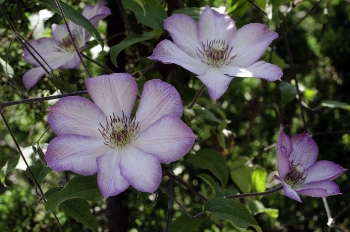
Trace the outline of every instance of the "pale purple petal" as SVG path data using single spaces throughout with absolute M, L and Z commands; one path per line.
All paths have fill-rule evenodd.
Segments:
M 331 161 L 322 160 L 317 162 L 316 163 L 305 170 L 304 171 L 303 175 L 306 176 L 305 182 L 302 184 L 308 184 L 306 183 L 321 181 L 325 180 L 329 181 L 333 180 L 341 175 L 346 169 L 345 169 L 339 165 Z
M 239 77 L 253 77 L 260 78 L 264 79 L 268 81 L 274 81 L 278 80 L 282 77 L 283 73 L 281 69 L 277 66 L 273 64 L 268 63 L 264 61 L 259 61 L 248 67 L 237 67 L 230 65 L 225 65 L 220 67 L 221 72 L 230 76 Z
M 46 72 L 42 67 L 37 67 L 29 70 L 23 75 L 22 80 L 25 87 L 28 90 L 34 86 Z
M 200 40 L 205 44 L 208 42 L 215 40 L 219 40 L 224 41 L 227 45 L 235 34 L 236 30 L 234 21 L 228 16 L 217 12 L 213 10 L 207 5 L 199 17 L 198 24 L 198 28 Z
M 24 50 L 23 59 L 27 62 L 35 66 L 37 66 L 46 65 L 44 61 L 50 65 L 53 69 L 58 67 L 58 66 L 54 64 L 55 56 L 57 56 L 57 51 L 56 53 L 57 48 L 55 39 L 50 38 L 42 38 L 38 40 L 30 40 L 27 42 Z M 30 50 L 33 54 L 39 61 L 38 63 L 34 58 L 29 52 L 28 50 Z
M 306 134 L 296 134 L 298 135 L 294 135 L 291 139 L 292 143 L 292 149 L 293 149 L 289 157 L 289 160 L 295 165 L 301 164 L 303 169 L 306 169 L 315 163 L 317 159 L 318 153 L 318 146 L 310 136 Z
M 60 41 L 65 38 L 69 36 L 68 30 L 66 24 L 52 24 L 51 28 L 51 32 L 52 38 L 53 38 L 57 41 Z
M 179 48 L 179 47 L 172 42 L 168 40 L 164 40 L 157 44 L 156 48 L 154 48 L 153 53 L 149 58 L 153 60 L 156 60 L 166 64 L 174 63 L 196 74 L 197 75 L 201 75 L 205 73 L 208 69 L 210 67 L 206 64 L 202 63 L 200 59 L 198 58 L 194 58 L 190 56 Z
M 288 135 L 287 135 L 283 132 L 283 128 L 281 126 L 280 131 L 278 137 L 277 146 L 281 147 L 285 147 L 287 156 L 288 158 L 292 150 L 292 144 L 291 140 Z
M 82 14 L 96 27 L 97 27 L 99 21 L 111 14 L 111 12 L 109 8 L 105 6 L 104 7 L 105 1 L 103 0 L 99 0 L 96 5 L 92 5 L 86 6 L 83 10 Z
M 100 123 L 105 126 L 106 122 L 106 117 L 98 107 L 93 103 L 87 99 L 82 97 L 76 96 L 71 96 L 59 100 L 55 105 L 50 108 L 50 112 L 48 116 L 48 121 L 51 127 L 56 133 L 57 135 L 70 134 L 74 134 L 83 135 L 100 139 L 102 139 L 102 135 L 100 133 L 98 129 L 101 129 Z
M 135 80 L 130 74 L 124 73 L 115 73 L 108 75 L 104 75 L 92 78 L 87 78 L 85 82 L 88 92 L 91 97 L 96 105 L 100 108 L 107 117 L 112 116 L 114 112 L 116 117 L 121 117 L 123 113 L 127 116 L 130 116 L 134 105 L 138 90 L 138 87 Z
M 180 118 L 183 112 L 183 107 L 181 98 L 179 94 L 175 88 L 171 85 L 167 83 L 160 80 L 149 80 L 144 85 L 143 90 L 137 112 L 136 113 L 136 120 L 140 123 L 141 127 L 140 132 L 146 129 L 152 124 L 163 116 L 166 115 L 172 115 L 178 118 Z
M 225 93 L 228 88 L 229 85 L 233 78 L 228 76 L 221 73 L 219 69 L 215 67 L 212 67 L 204 74 L 197 77 L 202 81 L 205 86 L 207 86 L 210 97 L 215 101 L 219 98 Z
M 262 24 L 256 23 L 252 23 L 247 25 L 246 25 L 241 28 L 236 32 L 232 38 L 232 43 L 233 49 L 231 55 L 235 56 L 230 65 L 235 66 L 242 67 L 246 67 L 250 66 L 256 62 L 261 56 L 265 51 L 271 42 L 278 37 L 278 34 L 272 31 Z
M 197 57 L 196 49 L 202 47 L 201 43 L 199 40 L 198 36 L 197 23 L 190 17 L 186 15 L 180 14 L 175 14 L 166 19 L 164 23 L 164 28 L 169 32 L 174 43 L 182 50 L 194 58 L 198 58 Z
M 341 194 L 339 188 L 339 186 L 335 183 L 331 181 L 321 181 L 317 182 L 314 182 L 306 184 L 302 184 L 301 186 L 297 188 L 296 186 L 295 190 L 299 193 L 307 196 L 318 197 L 328 197 L 326 196 Z
M 95 138 L 79 135 L 63 135 L 53 139 L 49 144 L 47 149 L 45 158 L 49 167 L 54 170 L 59 171 L 63 171 L 68 170 L 83 175 L 91 175 L 97 172 L 96 158 L 100 156 L 106 152 L 110 148 L 103 144 L 102 136 L 100 140 Z
M 273 176 L 282 184 L 283 188 L 283 194 L 288 197 L 301 203 L 302 203 L 302 202 L 296 191 L 293 190 L 291 186 L 284 182 L 279 176 L 275 175 Z
M 121 159 L 121 149 L 112 149 L 105 154 L 97 158 L 97 164 L 98 168 L 97 175 L 97 180 L 99 188 L 105 199 L 110 196 L 114 196 L 126 190 L 130 185 L 128 181 L 121 175 L 120 163 Z
M 286 180 L 285 179 L 287 175 L 290 171 L 290 162 L 288 158 L 287 151 L 284 146 L 281 147 L 277 145 L 277 151 L 278 169 L 279 173 L 282 180 Z
M 121 169 L 121 173 L 126 180 L 137 190 L 143 192 L 148 192 L 153 193 L 158 187 L 161 181 L 162 176 L 162 172 L 160 162 L 156 157 L 150 154 L 144 152 L 132 146 L 127 147 L 122 149 L 122 156 L 120 165 Z
M 154 155 L 159 158 L 161 163 L 171 162 L 175 161 L 179 159 L 189 152 L 193 145 L 195 138 L 195 136 L 190 128 L 178 118 L 173 116 L 163 116 L 163 117 L 150 126 L 147 130 L 143 131 L 139 136 L 133 143 L 132 145 L 143 151 Z

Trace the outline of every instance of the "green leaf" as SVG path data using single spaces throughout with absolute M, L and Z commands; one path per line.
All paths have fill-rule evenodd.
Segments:
M 237 189 L 232 186 L 226 188 L 222 188 L 217 182 L 216 183 L 212 177 L 206 174 L 199 174 L 197 176 L 205 181 L 211 188 L 215 197 L 219 197 L 230 196 L 238 194 L 239 192 Z
M 323 100 L 320 106 L 322 107 L 335 108 L 345 109 L 344 110 L 350 111 L 350 105 L 346 103 L 342 102 L 327 100 L 324 101 Z
M 116 59 L 118 55 L 123 49 L 139 42 L 149 40 L 153 38 L 154 38 L 154 34 L 153 30 L 148 32 L 141 35 L 135 34 L 131 34 L 118 44 L 114 46 L 111 47 L 110 52 L 110 57 L 113 64 L 118 67 L 117 62 L 116 64 Z
M 4 73 L 7 76 L 11 78 L 12 78 L 14 74 L 14 70 L 13 69 L 6 61 L 1 58 L 0 59 L 0 72 Z
M 144 14 L 144 17 L 146 15 L 145 2 L 142 0 L 132 0 L 134 1 L 138 4 L 140 5 L 143 10 Z
M 214 216 L 220 219 L 224 220 L 228 220 L 232 222 L 236 226 L 242 228 L 252 226 L 258 231 L 262 231 L 255 219 L 244 205 L 235 200 L 232 200 L 224 198 L 210 198 L 205 205 L 205 211 L 209 212 Z
M 186 8 L 174 10 L 172 14 L 184 14 L 189 16 L 195 20 L 198 21 L 200 15 L 202 11 L 200 8 L 196 7 L 188 7 L 190 8 Z
M 192 163 L 194 166 L 211 171 L 220 181 L 222 184 L 223 189 L 226 185 L 228 180 L 228 170 L 226 165 L 226 161 L 221 153 L 214 150 L 206 149 L 202 149 L 195 154 L 197 155 L 191 154 L 188 155 L 188 161 Z
M 67 183 L 64 188 L 59 191 L 52 194 L 49 198 L 45 206 L 47 211 L 51 211 L 58 207 L 61 203 L 67 200 L 75 198 L 79 198 L 92 201 L 96 201 L 101 199 L 102 197 L 97 185 L 97 179 L 96 174 L 92 176 L 81 176 L 75 177 L 68 182 Z
M 122 3 L 125 9 L 129 9 L 134 12 L 135 15 L 138 21 L 143 24 L 151 28 L 156 29 L 163 30 L 163 23 L 166 18 L 167 18 L 167 15 L 163 6 L 156 0 L 148 0 L 143 2 L 145 3 L 141 5 L 137 2 L 139 1 L 126 0 L 122 0 Z
M 297 93 L 296 89 L 297 88 L 289 83 L 285 82 L 281 82 L 279 86 L 279 87 L 281 94 L 281 101 L 282 107 L 283 107 L 289 102 L 295 98 Z
M 231 165 L 230 175 L 235 184 L 237 185 L 242 192 L 247 193 L 251 192 L 252 187 L 251 178 L 250 179 L 251 173 L 251 168 L 246 165 L 246 164 L 249 160 L 249 158 L 247 157 L 239 157 L 239 158 L 233 161 Z
M 60 2 L 63 11 L 66 18 L 78 25 L 82 27 L 90 33 L 98 42 L 102 47 L 102 49 L 104 45 L 103 40 L 97 30 L 91 23 L 91 22 L 80 13 L 73 8 L 69 5 L 61 1 Z M 37 0 L 40 2 L 44 4 L 48 7 L 50 8 L 57 13 L 61 15 L 60 11 L 56 4 L 55 0 Z
M 253 190 L 257 192 L 264 192 L 266 189 L 266 185 L 267 173 L 265 169 L 263 168 L 257 168 L 259 169 L 255 169 L 251 175 L 251 179 Z
M 206 217 L 201 217 L 191 218 L 186 215 L 182 215 L 176 219 L 172 222 L 170 224 L 169 228 L 169 232 L 192 232 L 199 231 L 199 227 L 206 219 Z M 191 215 L 197 214 L 199 212 L 190 212 Z
M 1 168 L 0 177 L 1 183 L 5 184 L 5 179 L 8 173 L 15 169 L 19 161 L 20 157 L 20 156 L 18 153 L 17 155 L 10 159 L 2 169 Z
M 35 177 L 39 183 L 40 183 L 51 170 L 49 167 L 43 166 L 40 160 L 38 160 L 33 164 L 35 165 L 30 166 L 30 168 Z M 34 182 L 35 182 L 28 168 L 27 168 L 25 172 L 26 172 L 27 176 Z
M 193 109 L 197 117 L 200 118 L 206 119 L 206 120 L 215 122 L 220 124 L 223 120 L 217 118 L 214 114 L 215 113 L 213 113 L 205 108 L 201 107 L 194 107 Z
M 253 200 L 255 201 L 250 201 L 248 205 L 249 207 L 249 208 L 253 214 L 254 215 L 262 213 L 264 213 L 268 214 L 271 218 L 276 219 L 278 216 L 278 209 L 266 208 L 265 208 L 263 204 L 259 201 Z
M 216 191 L 219 186 L 218 185 L 211 176 L 210 176 L 206 174 L 198 174 L 197 176 L 206 182 L 211 188 L 213 192 L 213 196 L 216 196 Z
M 60 204 L 59 209 L 60 209 L 79 222 L 80 222 L 90 228 L 92 231 L 97 232 L 98 230 L 98 225 L 96 221 L 94 216 L 92 214 L 88 205 L 85 200 L 79 199 L 70 199 Z

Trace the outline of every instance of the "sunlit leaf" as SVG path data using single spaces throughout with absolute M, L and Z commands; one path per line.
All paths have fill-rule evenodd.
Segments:
M 12 78 L 14 74 L 14 70 L 13 69 L 6 61 L 1 58 L 0 59 L 0 73 L 2 73 L 7 74 L 5 75 L 9 77 Z
M 296 89 L 297 88 L 289 83 L 285 82 L 281 82 L 279 86 L 279 87 L 281 94 L 281 104 L 283 108 L 287 103 L 291 101 L 295 98 L 297 93 Z
M 247 193 L 251 192 L 252 186 L 250 175 L 251 175 L 251 168 L 247 166 L 246 162 L 250 161 L 248 157 L 239 157 L 239 158 L 233 161 L 230 168 L 230 174 L 232 179 L 242 192 Z
M 224 198 L 210 198 L 205 205 L 205 211 L 210 212 L 214 216 L 220 219 L 224 220 L 228 220 L 232 222 L 235 226 L 243 228 L 247 227 L 252 226 L 258 231 L 262 231 L 255 219 L 244 205 L 235 200 L 232 200 Z
M 66 18 L 78 25 L 82 27 L 90 33 L 98 42 L 103 48 L 104 45 L 103 40 L 97 30 L 91 23 L 91 22 L 80 13 L 73 8 L 69 5 L 61 1 L 60 2 L 63 11 Z M 56 4 L 55 0 L 36 0 L 44 4 L 48 7 L 54 11 L 59 14 L 61 14 L 59 9 Z
M 249 208 L 253 214 L 254 215 L 262 213 L 264 213 L 268 214 L 271 218 L 276 219 L 278 216 L 278 209 L 266 208 L 265 208 L 263 204 L 259 201 L 253 200 L 255 201 L 250 201 L 248 205 L 249 207 Z
M 91 176 L 81 176 L 75 177 L 69 181 L 67 183 L 60 191 L 56 192 L 50 196 L 45 206 L 47 211 L 51 211 L 58 207 L 61 203 L 67 200 L 75 198 L 79 198 L 87 200 L 94 201 L 101 200 L 102 196 L 98 188 L 96 175 Z
M 95 218 L 92 214 L 88 205 L 85 200 L 79 199 L 70 199 L 60 204 L 59 208 L 79 222 L 80 222 L 90 228 L 92 231 L 97 232 L 98 230 L 98 225 Z
M 213 150 L 207 149 L 202 149 L 195 154 L 197 155 L 191 154 L 188 155 L 188 161 L 190 162 L 197 167 L 211 171 L 220 181 L 222 183 L 222 187 L 225 187 L 227 183 L 228 179 L 228 170 L 226 165 L 226 161 L 221 153 Z
M 265 169 L 263 168 L 258 168 L 254 170 L 251 175 L 251 179 L 253 190 L 257 192 L 264 192 L 266 189 L 266 185 L 267 173 Z
M 114 46 L 111 47 L 110 52 L 110 57 L 113 64 L 118 67 L 116 60 L 119 53 L 124 49 L 130 46 L 139 42 L 149 40 L 153 38 L 154 38 L 154 33 L 152 30 L 141 35 L 135 34 L 131 34 L 118 44 Z

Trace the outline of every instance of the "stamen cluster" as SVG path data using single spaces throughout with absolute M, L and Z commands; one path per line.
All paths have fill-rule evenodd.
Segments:
M 104 144 L 114 149 L 118 147 L 124 146 L 131 143 L 132 140 L 136 138 L 138 133 L 140 129 L 139 123 L 137 122 L 136 121 L 136 117 L 132 119 L 128 117 L 123 113 L 123 114 L 122 118 L 116 117 L 114 113 L 113 114 L 109 119 L 106 116 L 106 124 L 105 128 L 102 124 L 99 125 L 103 128 L 99 130 L 104 139 Z
M 291 166 L 290 171 L 287 175 L 286 179 L 286 183 L 290 184 L 291 185 L 295 185 L 297 183 L 303 183 L 306 179 L 307 176 L 303 176 L 303 171 L 300 171 L 301 164 L 295 165 L 292 162 Z
M 197 55 L 201 60 L 204 63 L 211 66 L 218 67 L 229 64 L 234 58 L 236 56 L 230 56 L 233 46 L 226 45 L 225 41 L 219 40 L 214 40 L 209 42 L 207 41 L 205 45 L 202 41 L 202 48 L 196 48 Z
M 70 52 L 74 51 L 75 49 L 72 42 L 71 37 L 68 35 L 61 40 L 57 42 L 58 47 L 62 49 L 63 50 Z M 79 35 L 76 31 L 72 31 L 72 36 L 74 40 L 75 44 L 79 45 L 80 39 Z

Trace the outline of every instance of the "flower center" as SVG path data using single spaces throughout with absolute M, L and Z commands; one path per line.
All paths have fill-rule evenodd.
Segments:
M 293 162 L 291 165 L 291 169 L 289 173 L 287 175 L 285 182 L 291 186 L 292 186 L 298 183 L 303 183 L 306 179 L 307 176 L 303 176 L 303 172 L 302 165 L 298 164 L 299 165 L 293 165 Z
M 209 42 L 207 41 L 206 45 L 202 41 L 202 48 L 196 48 L 197 55 L 201 60 L 204 63 L 211 66 L 217 67 L 228 64 L 233 60 L 235 56 L 230 56 L 230 54 L 233 48 L 233 46 L 226 45 L 225 41 L 218 40 L 214 40 Z
M 108 119 L 106 116 L 106 125 L 105 127 L 100 124 L 101 128 L 99 130 L 101 134 L 104 139 L 104 144 L 114 149 L 118 147 L 121 147 L 130 144 L 132 140 L 136 138 L 138 133 L 140 129 L 139 123 L 137 121 L 136 123 L 136 118 L 132 119 L 124 115 L 120 118 L 115 116 L 113 112 L 113 116 L 112 116 Z
M 73 46 L 72 41 L 69 35 L 68 35 L 61 40 L 57 42 L 58 47 L 66 51 L 71 52 L 75 51 L 74 44 Z M 78 47 L 79 49 L 80 37 L 76 31 L 72 31 L 72 36 L 74 40 L 75 43 Z

